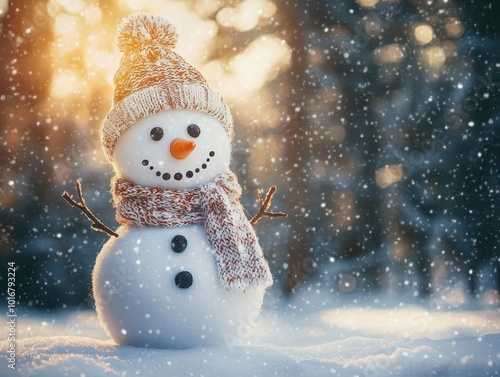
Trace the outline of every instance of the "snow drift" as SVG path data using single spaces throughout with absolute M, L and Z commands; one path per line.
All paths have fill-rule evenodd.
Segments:
M 260 330 L 255 332 L 253 337 L 233 346 L 176 350 L 148 349 L 117 345 L 104 334 L 93 311 L 84 311 L 44 318 L 30 314 L 20 318 L 19 322 L 15 372 L 8 368 L 4 357 L 0 369 L 0 376 L 34 376 L 43 377 L 76 376 L 80 377 L 117 376 L 312 376 L 481 376 L 498 375 L 500 368 L 500 314 L 497 310 L 479 311 L 427 312 L 422 308 L 409 306 L 401 308 L 373 309 L 351 307 L 293 316 L 283 314 L 266 316 Z M 4 340 L 0 345 L 2 356 L 8 352 L 8 343 Z

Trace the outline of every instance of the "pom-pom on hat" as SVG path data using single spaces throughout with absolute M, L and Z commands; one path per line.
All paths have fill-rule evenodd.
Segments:
M 144 14 L 136 14 L 122 21 L 118 29 L 118 46 L 123 55 L 114 78 L 115 89 L 112 106 L 103 123 L 101 133 L 101 139 L 107 159 L 112 160 L 113 151 L 118 138 L 131 126 L 146 116 L 165 110 L 184 109 L 200 111 L 212 116 L 220 121 L 231 139 L 233 135 L 232 119 L 228 106 L 218 92 L 211 90 L 200 72 L 193 67 L 174 51 L 178 36 L 174 26 L 163 17 Z

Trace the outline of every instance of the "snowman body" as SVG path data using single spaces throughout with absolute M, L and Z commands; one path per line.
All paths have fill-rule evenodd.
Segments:
M 107 332 L 118 344 L 147 347 L 184 349 L 199 346 L 221 345 L 233 340 L 247 337 L 258 317 L 263 299 L 265 287 L 253 287 L 245 291 L 228 291 L 222 287 L 213 249 L 209 242 L 202 223 L 175 227 L 141 227 L 125 225 L 118 229 L 119 237 L 111 239 L 105 244 L 98 256 L 93 273 L 93 289 L 98 315 Z M 169 110 L 145 117 L 124 132 L 118 141 L 113 154 L 114 168 L 118 176 L 136 184 L 145 186 L 180 190 L 192 188 L 209 182 L 229 168 L 231 149 L 229 138 L 220 122 L 207 114 L 191 110 Z
M 230 292 L 223 289 L 220 282 L 213 252 L 208 242 L 203 226 L 197 224 L 174 228 L 121 226 L 118 231 L 119 237 L 111 239 L 105 244 L 97 259 L 93 277 L 94 294 L 98 314 L 108 333 L 119 344 L 146 347 L 181 349 L 194 347 L 222 345 L 246 338 L 256 324 L 265 290 L 260 288 L 244 292 Z

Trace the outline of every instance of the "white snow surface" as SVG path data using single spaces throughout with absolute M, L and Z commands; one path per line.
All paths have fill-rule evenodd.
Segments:
M 348 376 L 493 376 L 500 374 L 500 313 L 498 309 L 433 311 L 419 306 L 397 306 L 390 308 L 369 308 L 365 306 L 351 306 L 307 312 L 288 306 L 274 312 L 264 312 L 262 322 L 250 324 L 249 329 L 241 339 L 229 341 L 228 346 L 196 348 L 185 350 L 151 349 L 116 345 L 103 331 L 95 313 L 91 311 L 41 315 L 30 312 L 18 315 L 17 324 L 16 371 L 8 369 L 6 357 L 1 358 L 0 376 L 37 376 L 41 377 L 74 376 L 80 377 L 107 376 Z M 2 356 L 8 352 L 8 343 L 4 340 L 0 345 Z M 6 335 L 7 327 L 2 323 L 0 330 Z

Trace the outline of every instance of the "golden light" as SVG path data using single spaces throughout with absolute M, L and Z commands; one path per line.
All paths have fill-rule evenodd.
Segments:
M 203 67 L 202 72 L 206 77 L 209 82 L 213 82 L 215 87 L 224 97 L 231 98 L 237 98 L 262 88 L 265 83 L 275 78 L 278 73 L 289 63 L 291 55 L 291 48 L 279 38 L 273 35 L 263 35 L 255 40 L 241 53 L 233 58 L 226 64 L 221 61 L 214 61 L 207 64 Z
M 235 7 L 225 7 L 218 12 L 216 18 L 217 22 L 222 26 L 228 28 L 233 28 L 241 32 L 248 31 L 256 27 L 262 18 L 269 18 L 276 12 L 277 8 L 273 2 L 268 0 L 247 0 L 243 1 Z
M 386 188 L 393 184 L 398 182 L 403 179 L 404 175 L 401 165 L 388 165 L 382 168 L 381 168 L 376 171 L 376 181 L 378 185 L 382 188 Z
M 60 4 L 55 0 L 48 0 L 46 7 L 47 12 L 50 17 L 53 18 L 62 11 L 62 8 Z
M 198 0 L 195 4 L 195 8 L 198 14 L 202 15 L 204 17 L 208 17 L 212 15 L 220 9 L 221 5 L 222 4 L 218 1 L 208 0 Z
M 404 59 L 405 55 L 403 48 L 398 44 L 390 44 L 377 49 L 374 52 L 374 56 L 376 61 L 381 64 L 384 63 L 399 63 Z
M 102 12 L 100 8 L 94 5 L 89 5 L 83 10 L 82 15 L 87 23 L 97 23 L 101 21 L 102 19 Z
M 453 18 L 452 18 L 447 21 L 445 25 L 445 29 L 447 33 L 450 37 L 458 38 L 459 37 L 463 35 L 464 29 L 463 25 L 457 19 Z
M 8 0 L 0 0 L 0 15 L 1 15 L 7 11 L 8 7 Z
M 82 85 L 79 75 L 76 71 L 70 69 L 66 69 L 59 72 L 55 73 L 52 79 L 50 90 L 52 97 L 59 98 L 65 98 L 71 95 L 81 93 Z
M 414 28 L 414 36 L 418 44 L 424 45 L 427 44 L 431 42 L 434 36 L 433 28 L 430 26 L 426 24 L 422 24 L 417 26 Z
M 498 332 L 498 310 L 478 311 L 432 311 L 417 305 L 406 304 L 393 309 L 368 308 L 364 307 L 340 307 L 322 311 L 318 317 L 322 322 L 339 329 L 338 334 L 351 330 L 362 332 L 367 336 L 390 335 L 394 338 L 419 339 L 423 337 L 431 339 L 449 339 L 450 328 L 456 328 L 465 333 L 474 333 L 478 335 Z M 464 321 L 464 313 L 466 313 L 466 321 Z M 461 294 L 457 292 L 458 297 Z
M 74 14 L 78 14 L 82 11 L 85 6 L 85 2 L 82 0 L 55 0 L 65 11 Z
M 423 51 L 423 60 L 426 65 L 432 68 L 439 68 L 444 64 L 446 60 L 446 56 L 445 52 L 443 48 L 438 46 L 436 46 L 427 49 Z
M 359 4 L 364 7 L 372 7 L 378 3 L 378 0 L 356 0 L 358 4 Z
M 124 3 L 131 9 L 136 11 L 143 10 L 144 10 L 145 6 L 147 2 L 146 2 L 142 0 L 124 0 Z
M 58 48 L 71 49 L 75 49 L 79 47 L 79 43 L 81 39 L 82 33 L 82 28 L 81 19 L 77 16 L 72 15 L 65 13 L 60 13 L 55 17 L 54 24 L 54 30 L 56 34 L 57 42 L 62 43 Z
M 90 33 L 86 39 L 85 56 L 85 61 L 86 65 L 89 70 L 95 70 L 96 68 L 103 69 L 109 68 L 109 66 L 114 59 L 114 55 L 107 47 L 105 42 L 100 37 L 98 33 Z
M 235 17 L 236 17 L 236 13 L 235 9 L 230 7 L 228 7 L 221 9 L 217 14 L 216 19 L 219 24 L 224 27 L 229 28 L 233 26 Z
M 250 0 L 246 0 L 241 3 L 237 8 L 233 25 L 236 30 L 242 32 L 251 30 L 257 26 L 259 22 L 260 18 L 260 5 L 258 1 Z

